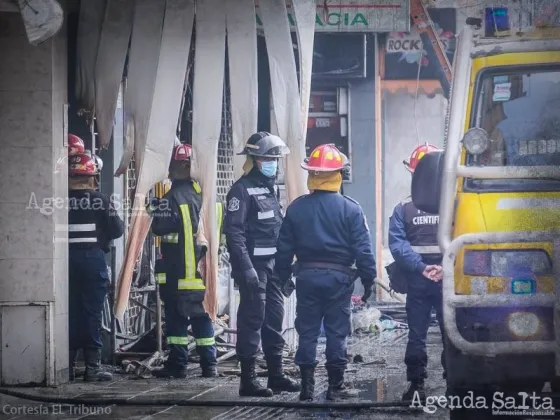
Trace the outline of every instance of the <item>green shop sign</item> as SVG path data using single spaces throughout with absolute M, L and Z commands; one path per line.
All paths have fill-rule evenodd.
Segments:
M 408 32 L 410 28 L 410 7 L 409 0 L 380 0 L 376 1 L 360 0 L 327 0 L 318 2 L 315 23 L 316 32 Z M 287 5 L 288 17 L 291 28 L 295 31 L 296 21 L 289 1 Z M 257 4 L 256 22 L 258 26 L 262 28 L 262 21 L 259 15 L 259 9 Z

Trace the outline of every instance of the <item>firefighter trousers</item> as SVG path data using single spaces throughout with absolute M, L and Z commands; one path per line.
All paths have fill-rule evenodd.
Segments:
M 101 337 L 102 313 L 110 282 L 108 270 L 104 252 L 100 248 L 84 249 L 69 248 L 69 346 L 71 351 L 76 351 L 80 349 L 89 350 L 101 350 L 103 346 Z
M 319 335 L 323 321 L 326 338 L 326 367 L 328 371 L 345 371 L 347 364 L 347 338 L 351 331 L 351 298 L 354 287 L 354 278 L 337 270 L 319 268 L 303 269 L 298 273 L 296 283 L 296 292 L 297 302 L 295 327 L 299 337 L 299 344 L 294 362 L 301 367 L 313 367 L 317 365 L 316 354 Z
M 407 380 L 411 382 L 420 382 L 428 377 L 426 366 L 428 359 L 426 347 L 427 334 L 431 321 L 432 308 L 436 313 L 436 318 L 438 322 L 442 338 L 444 337 L 442 306 L 442 285 L 440 281 L 436 283 L 427 279 L 421 275 L 416 275 L 408 279 L 408 292 L 406 298 L 406 307 L 409 330 L 408 341 L 405 354 L 405 363 L 407 367 Z M 441 363 L 445 372 L 445 352 L 441 353 Z
M 193 335 L 195 339 L 197 353 L 200 358 L 200 366 L 205 369 L 216 365 L 216 349 L 213 325 L 210 317 L 206 314 L 198 316 L 184 317 L 178 309 L 178 303 L 177 296 L 167 296 L 164 300 L 164 308 L 167 344 L 170 351 L 166 366 L 170 370 L 180 370 L 186 368 L 188 361 L 188 327 L 191 326 Z
M 266 260 L 254 260 L 253 264 L 259 278 L 259 294 L 253 294 L 242 280 L 237 280 L 240 294 L 240 302 L 237 317 L 237 343 L 236 348 L 237 356 L 240 361 L 252 361 L 256 360 L 260 342 L 262 338 L 262 349 L 267 359 L 281 357 L 285 342 L 282 336 L 282 329 L 284 314 L 284 299 L 278 279 L 274 272 L 274 258 Z

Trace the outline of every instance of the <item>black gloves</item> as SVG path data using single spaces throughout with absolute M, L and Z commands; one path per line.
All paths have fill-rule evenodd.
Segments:
M 361 299 L 363 303 L 366 303 L 367 301 L 371 296 L 373 292 L 373 280 L 367 280 L 361 279 L 362 283 L 364 287 L 364 293 Z
M 282 288 L 282 292 L 285 297 L 289 298 L 295 289 L 295 284 L 292 279 L 288 279 L 284 284 Z
M 250 268 L 243 273 L 243 281 L 244 281 L 250 294 L 251 292 L 251 300 L 258 298 L 259 292 L 259 280 L 257 272 L 254 268 Z

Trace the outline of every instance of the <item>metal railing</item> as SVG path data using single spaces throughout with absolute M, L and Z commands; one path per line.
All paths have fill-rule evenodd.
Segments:
M 443 261 L 443 311 L 445 332 L 453 345 L 458 349 L 467 353 L 484 356 L 493 356 L 501 354 L 547 353 L 557 352 L 560 347 L 553 341 L 519 341 L 497 342 L 469 342 L 459 332 L 456 319 L 456 307 L 501 307 L 505 306 L 526 307 L 538 306 L 555 308 L 555 314 L 554 325 L 560 325 L 557 313 L 560 308 L 558 298 L 560 291 L 558 284 L 560 272 L 560 264 L 554 262 L 560 261 L 560 231 L 470 233 L 456 237 L 445 251 Z M 538 243 L 554 243 L 554 249 L 553 266 L 555 279 L 554 288 L 554 293 L 537 293 L 529 295 L 498 294 L 478 295 L 456 295 L 455 290 L 454 274 L 455 260 L 461 249 L 467 245 L 480 244 L 519 243 Z

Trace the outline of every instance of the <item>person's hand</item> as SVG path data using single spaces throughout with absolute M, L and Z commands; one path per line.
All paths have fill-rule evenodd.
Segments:
M 159 208 L 160 203 L 160 199 L 157 197 L 151 197 L 148 201 L 146 205 L 146 211 L 150 214 Z
M 442 280 L 443 276 L 443 267 L 438 265 L 436 269 L 432 272 L 433 274 L 434 281 L 438 282 Z
M 285 297 L 289 298 L 295 289 L 295 284 L 292 279 L 288 279 L 284 284 L 282 288 L 282 292 Z
M 363 281 L 362 279 L 362 283 L 364 287 L 364 293 L 361 299 L 364 304 L 368 302 L 367 301 L 371 296 L 373 292 L 373 281 Z
M 436 282 L 441 281 L 442 277 L 442 267 L 438 265 L 427 265 L 422 274 L 428 279 Z
M 243 279 L 248 290 L 251 294 L 251 300 L 252 300 L 259 295 L 259 279 L 256 271 L 253 267 L 244 271 Z

